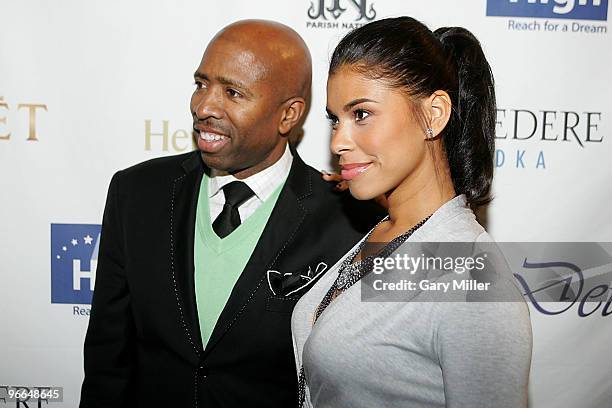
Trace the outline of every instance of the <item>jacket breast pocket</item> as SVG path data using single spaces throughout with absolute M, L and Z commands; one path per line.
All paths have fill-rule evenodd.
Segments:
M 266 311 L 281 313 L 292 313 L 295 305 L 299 299 L 299 297 L 291 297 L 273 296 L 269 296 L 266 301 Z

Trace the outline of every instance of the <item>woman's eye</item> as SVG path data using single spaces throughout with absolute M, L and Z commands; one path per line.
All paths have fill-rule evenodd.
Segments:
M 337 127 L 338 123 L 338 118 L 332 115 L 329 115 L 328 113 L 327 117 L 328 121 L 329 121 L 332 128 L 334 129 Z
M 370 114 L 370 113 L 364 110 L 359 109 L 354 111 L 354 115 L 357 122 L 361 121 L 367 118 Z

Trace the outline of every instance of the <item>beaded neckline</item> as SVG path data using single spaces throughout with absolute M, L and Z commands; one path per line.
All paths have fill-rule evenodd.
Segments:
M 385 258 L 389 256 L 432 216 L 429 215 L 407 231 L 399 235 L 390 241 L 376 253 L 368 256 L 356 262 L 353 262 L 356 257 L 363 249 L 369 238 L 378 225 L 388 220 L 389 216 L 387 215 L 369 232 L 359 245 L 350 255 L 346 257 L 339 268 L 338 276 L 317 308 L 315 315 L 314 323 L 335 297 L 345 291 L 373 270 L 374 258 Z

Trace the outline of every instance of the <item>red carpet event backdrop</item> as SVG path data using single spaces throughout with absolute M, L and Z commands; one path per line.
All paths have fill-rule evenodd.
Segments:
M 496 241 L 534 242 L 612 242 L 611 190 L 612 118 L 610 67 L 612 63 L 612 37 L 608 20 L 608 0 L 303 0 L 281 1 L 250 0 L 158 2 L 5 0 L 0 7 L 0 186 L 2 193 L 0 264 L 0 396 L 21 388 L 58 387 L 63 391 L 63 402 L 49 402 L 49 406 L 76 407 L 82 379 L 82 349 L 94 286 L 101 219 L 108 184 L 114 171 L 151 158 L 193 150 L 189 101 L 194 88 L 193 75 L 207 43 L 220 28 L 238 19 L 255 18 L 275 20 L 293 27 L 309 45 L 313 60 L 313 93 L 311 107 L 298 148 L 305 161 L 318 169 L 333 170 L 333 161 L 329 150 L 330 130 L 324 114 L 327 68 L 331 52 L 343 34 L 372 20 L 401 15 L 412 15 L 433 29 L 443 26 L 464 26 L 480 38 L 495 75 L 498 104 L 495 162 L 494 201 L 481 216 Z M 564 308 L 530 307 L 534 336 L 530 391 L 530 407 L 612 407 L 612 387 L 610 343 L 612 336 L 612 306 L 607 301 L 580 306 L 581 298 Z M 608 300 L 612 282 L 602 286 Z M 28 406 L 47 406 L 31 398 Z M 13 402 L 0 400 L 0 407 L 17 405 Z

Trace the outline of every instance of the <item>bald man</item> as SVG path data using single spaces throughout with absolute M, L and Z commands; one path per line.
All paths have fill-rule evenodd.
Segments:
M 368 230 L 379 215 L 370 204 L 366 209 L 322 180 L 319 173 L 305 164 L 287 142 L 290 132 L 299 126 L 308 107 L 312 67 L 307 47 L 297 33 L 285 26 L 267 21 L 241 21 L 222 29 L 209 44 L 195 73 L 196 86 L 190 104 L 198 150 L 187 154 L 152 160 L 116 173 L 111 180 L 103 220 L 94 295 L 84 349 L 85 377 L 82 388 L 80 407 L 291 407 L 297 404 L 297 377 L 293 355 L 290 328 L 291 313 L 298 298 Z M 349 214 L 360 214 L 359 222 Z

